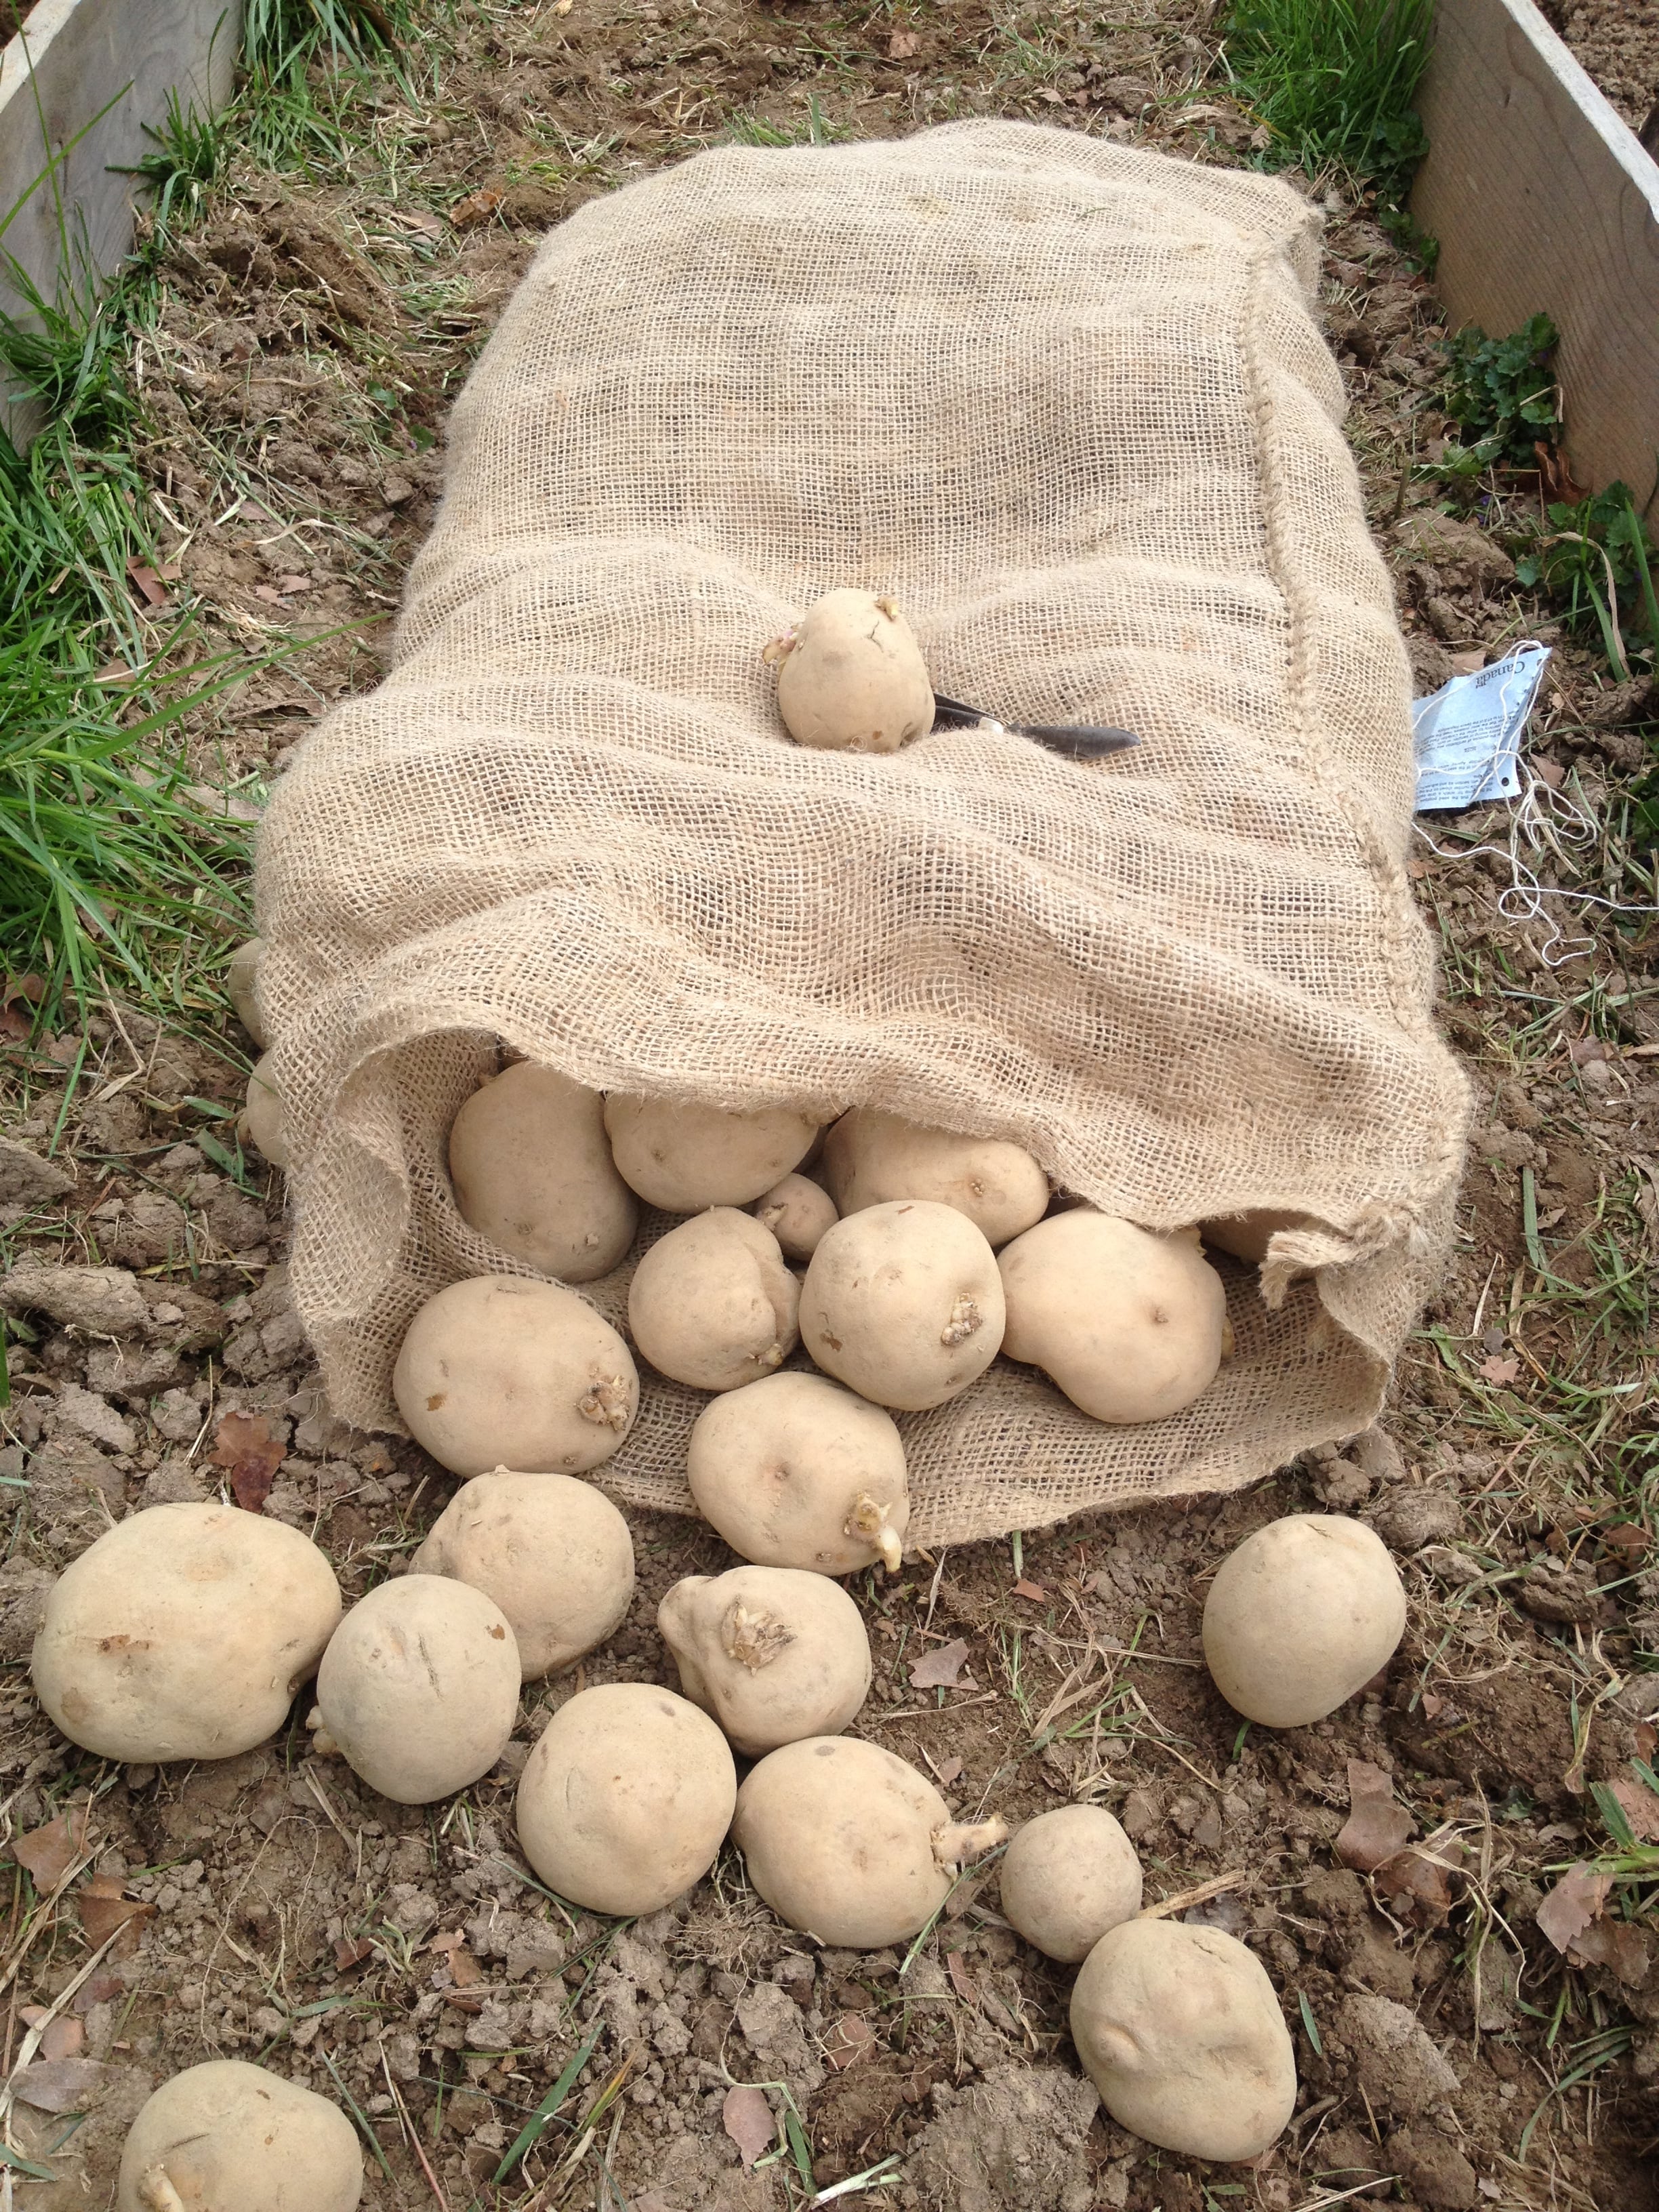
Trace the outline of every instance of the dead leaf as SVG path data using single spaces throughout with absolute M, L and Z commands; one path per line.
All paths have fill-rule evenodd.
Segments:
M 945 1961 L 948 1977 L 957 1996 L 966 2002 L 976 2004 L 979 1999 L 979 1991 L 971 1970 L 957 1952 L 946 1953 Z
M 118 1977 L 98 1973 L 77 1991 L 72 2002 L 76 2013 L 85 2014 L 100 2003 L 106 2003 L 124 1994 L 126 1984 Z
M 919 52 L 921 42 L 919 35 L 915 32 L 896 29 L 890 36 L 887 50 L 888 58 L 896 60 L 909 59 Z
M 374 1954 L 374 1946 L 368 1941 L 361 1938 L 354 1941 L 337 1941 L 333 1948 L 337 1972 L 344 1972 L 362 1964 Z
M 727 2092 L 722 2104 L 722 2124 L 725 2133 L 738 2146 L 744 2166 L 751 2169 L 759 2157 L 774 2145 L 777 2131 L 771 2109 L 762 2090 L 751 2086 L 735 2086 Z
M 847 2013 L 839 2017 L 830 2027 L 824 2042 L 825 2057 L 831 2069 L 841 2072 L 874 2053 L 877 2040 L 872 2028 L 860 2014 Z
M 486 186 L 462 198 L 451 208 L 450 221 L 459 230 L 477 228 L 489 222 L 504 204 L 505 195 L 500 190 Z
M 964 1639 L 957 1638 L 914 1662 L 909 1673 L 912 1687 L 918 1689 L 960 1686 L 963 1669 L 969 1656 L 969 1647 Z
M 1391 1779 L 1376 1765 L 1363 1760 L 1349 1760 L 1347 1770 L 1352 1812 L 1335 1841 L 1335 1853 L 1344 1864 L 1368 1875 L 1397 1855 L 1410 1840 L 1416 1825 L 1411 1814 L 1395 1801 Z
M 1579 1862 L 1547 1893 L 1535 1915 L 1537 1926 L 1558 1951 L 1565 1954 L 1602 1912 L 1611 1885 L 1611 1876 L 1595 1875 L 1587 1864 Z
M 485 1980 L 483 1966 L 475 1955 L 463 1944 L 450 1952 L 450 1966 L 454 1984 L 458 1988 L 465 1989 L 477 1986 Z
M 44 1894 L 55 1888 L 85 1848 L 90 1805 L 82 1808 L 77 1832 L 72 1832 L 65 1815 L 59 1814 L 48 1824 L 15 1840 L 10 1846 L 11 1856 L 28 1871 L 38 1892 Z
M 924 1750 L 924 1755 L 942 1788 L 949 1788 L 963 1772 L 963 1762 L 960 1757 L 952 1755 L 942 1763 L 936 1762 Z
M 1456 1839 L 1437 1833 L 1420 1845 L 1409 1846 L 1376 1869 L 1373 1877 L 1377 1890 L 1396 1917 L 1408 1919 L 1419 1929 L 1438 1928 L 1449 1915 L 1453 1901 L 1453 1882 L 1464 1854 Z
M 168 602 L 168 594 L 162 580 L 153 568 L 136 556 L 129 556 L 126 563 L 126 574 L 149 607 L 156 608 L 165 607 Z
M 86 2031 L 84 2020 L 71 2014 L 57 2015 L 45 2028 L 40 2047 L 42 2057 L 48 2062 L 73 2058 L 80 2055 L 85 2044 Z
M 222 1417 L 216 1431 L 212 1462 L 228 1470 L 233 1494 L 238 1505 L 255 1514 L 260 1511 L 270 1492 L 275 1474 L 285 1455 L 285 1447 L 273 1437 L 264 1418 L 230 1411 Z
M 125 1956 L 137 1945 L 138 1932 L 137 1923 L 155 1913 L 155 1905 L 126 1898 L 119 1878 L 97 1875 L 83 1885 L 76 1893 L 76 1900 L 87 1936 L 95 1947 L 123 1929 L 131 1929 L 131 1938 L 115 1945 L 116 1953 Z
M 1022 1578 L 1013 1585 L 1012 1595 L 1037 1602 L 1046 1602 L 1048 1595 L 1042 1588 Z
M 1647 1933 L 1634 1923 L 1606 1917 L 1596 1920 L 1569 1942 L 1567 1956 L 1576 1964 L 1601 1966 L 1611 1970 L 1624 1987 L 1640 1988 L 1648 1979 L 1652 1962 Z
M 1461 675 L 1472 675 L 1480 673 L 1486 666 L 1486 653 L 1483 647 L 1475 647 L 1448 655 L 1455 673 Z
M 102 2063 L 83 2058 L 68 2057 L 33 2063 L 14 2077 L 12 2086 L 15 2098 L 36 2109 L 57 2115 L 80 2108 L 100 2083 L 106 2069 Z
M 1624 1812 L 1632 1831 L 1640 1842 L 1659 1842 L 1659 1797 L 1650 1789 L 1637 1782 L 1620 1778 L 1613 1780 L 1610 1785 L 1611 1792 Z
M 1519 1360 L 1512 1356 L 1498 1357 L 1492 1355 L 1480 1363 L 1477 1371 L 1486 1381 L 1495 1385 L 1511 1384 L 1517 1380 L 1520 1370 Z

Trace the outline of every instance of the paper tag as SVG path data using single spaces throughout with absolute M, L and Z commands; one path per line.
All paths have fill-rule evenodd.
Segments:
M 1416 779 L 1415 808 L 1419 812 L 1461 809 L 1478 801 L 1516 798 L 1521 791 L 1520 744 L 1551 651 L 1544 646 L 1528 642 L 1478 673 L 1455 677 L 1437 691 L 1413 703 L 1413 718 Z

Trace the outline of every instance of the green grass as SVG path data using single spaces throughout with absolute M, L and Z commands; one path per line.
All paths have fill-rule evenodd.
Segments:
M 1230 0 L 1220 18 L 1223 63 L 1273 137 L 1273 157 L 1282 164 L 1299 164 L 1310 177 L 1333 171 L 1355 181 L 1370 181 L 1387 199 L 1397 200 L 1427 143 L 1413 102 L 1431 46 L 1433 0 Z

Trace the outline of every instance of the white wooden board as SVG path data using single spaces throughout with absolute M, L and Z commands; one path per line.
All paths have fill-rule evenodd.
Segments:
M 1413 213 L 1441 245 L 1435 280 L 1453 327 L 1476 322 L 1492 335 L 1506 334 L 1542 309 L 1562 332 L 1557 366 L 1564 396 L 1568 455 L 1577 478 L 1595 489 L 1622 478 L 1653 524 L 1659 524 L 1659 168 L 1529 0 L 1437 0 L 1436 46 L 1419 102 L 1431 146 L 1413 191 Z
M 27 22 L 0 56 L 0 247 L 48 299 L 56 294 L 67 248 L 72 274 L 84 266 L 105 275 L 114 269 L 131 245 L 133 179 L 121 173 L 155 147 L 144 131 L 165 120 L 170 91 L 204 111 L 222 105 L 231 91 L 240 35 L 241 0 L 40 0 Z M 0 262 L 0 308 L 16 313 L 21 305 Z

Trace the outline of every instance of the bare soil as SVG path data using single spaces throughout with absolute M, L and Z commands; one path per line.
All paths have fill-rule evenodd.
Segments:
M 1574 55 L 1623 118 L 1638 131 L 1659 106 L 1659 0 L 1553 0 L 1544 10 Z
M 513 1840 L 514 1781 L 550 1711 L 586 1683 L 672 1678 L 653 1619 L 671 1581 L 730 1563 L 707 1528 L 635 1514 L 640 1589 L 624 1628 L 570 1676 L 527 1692 L 508 1754 L 474 1790 L 429 1809 L 394 1807 L 308 1751 L 303 1695 L 282 1736 L 242 1759 L 183 1771 L 108 1767 L 62 1741 L 32 1699 L 26 1653 L 49 1578 L 123 1512 L 221 1491 L 226 1414 L 257 1420 L 280 1460 L 264 1510 L 316 1535 L 351 1598 L 399 1568 L 455 1485 L 408 1441 L 358 1435 L 331 1417 L 286 1297 L 281 1178 L 214 1163 L 250 1054 L 234 1028 L 175 1033 L 117 1006 L 88 1022 L 88 1066 L 68 1093 L 80 1032 L 0 1045 L 1 1194 L 7 1256 L 74 1271 L 0 1296 L 21 1320 L 0 1471 L 15 1504 L 0 1579 L 0 1814 L 14 1841 L 65 1814 L 90 1856 L 56 1901 L 3 1867 L 0 2075 L 125 1899 L 133 1915 L 49 2033 L 45 2103 L 16 2107 L 14 2141 L 61 2178 L 15 2185 L 21 2206 L 107 2206 L 125 2124 L 158 2080 L 210 2056 L 254 2057 L 353 2107 L 375 2141 L 366 2204 L 762 2212 L 897 2155 L 896 2202 L 929 2212 L 1191 2212 L 1319 2207 L 1356 2190 L 1418 2208 L 1653 2207 L 1659 2051 L 1655 1931 L 1622 1889 L 1570 1957 L 1534 1918 L 1562 1869 L 1607 1847 L 1595 1791 L 1654 1753 L 1659 1577 L 1651 1569 L 1654 1342 L 1642 1279 L 1659 1251 L 1659 937 L 1650 919 L 1565 907 L 1515 920 L 1496 854 L 1443 858 L 1425 840 L 1415 870 L 1446 953 L 1445 1017 L 1481 1100 L 1455 1259 L 1379 1431 L 1226 1501 L 1202 1498 L 915 1560 L 854 1584 L 878 1655 L 875 1691 L 854 1729 L 933 1770 L 963 1817 L 1092 1801 L 1117 1812 L 1144 1855 L 1150 1901 L 1236 1877 L 1188 1911 L 1252 1943 L 1281 1991 L 1304 2083 L 1293 2126 L 1256 2167 L 1219 2169 L 1155 2151 L 1106 2120 L 1066 2039 L 1068 1979 L 1001 1922 L 994 1868 L 964 1883 L 915 1955 L 823 1954 L 772 1920 L 731 1856 L 679 1906 L 628 1927 L 563 1911 L 532 1881 Z M 1253 124 L 1206 82 L 1206 9 L 1172 0 L 1126 22 L 1087 13 L 576 0 L 573 9 L 459 7 L 418 98 L 386 73 L 356 111 L 349 159 L 278 176 L 238 166 L 171 255 L 161 328 L 142 357 L 152 477 L 181 592 L 198 596 L 210 635 L 313 641 L 238 700 L 223 764 L 275 773 L 330 700 L 374 679 L 385 622 L 439 494 L 447 405 L 544 228 L 581 198 L 726 132 L 892 134 L 962 112 L 1011 112 L 1224 162 L 1249 157 Z M 1605 890 L 1652 705 L 1646 679 L 1620 688 L 1516 585 L 1510 545 L 1537 484 L 1493 486 L 1464 518 L 1409 465 L 1435 450 L 1440 325 L 1431 289 L 1367 209 L 1313 185 L 1328 215 L 1324 311 L 1353 397 L 1352 436 L 1424 690 L 1530 633 L 1558 647 L 1534 756 L 1594 816 Z M 1407 1639 L 1383 1676 L 1330 1722 L 1277 1735 L 1239 1729 L 1197 1658 L 1206 1578 L 1251 1528 L 1306 1507 L 1358 1512 L 1395 1551 L 1413 1601 Z M 1369 1881 L 1337 1860 L 1355 1760 L 1389 1772 L 1429 1854 Z M 720 2118 L 729 2086 L 784 2083 L 801 2118 L 803 2154 L 746 2171 Z M 569 2100 L 499 2187 L 492 2177 L 568 2059 L 593 2039 Z M 917 1692 L 918 1654 L 965 1644 L 957 1686 Z M 104 1267 L 126 1272 L 145 1312 L 111 1328 Z M 63 1118 L 62 1188 L 36 1166 Z

